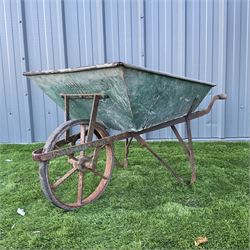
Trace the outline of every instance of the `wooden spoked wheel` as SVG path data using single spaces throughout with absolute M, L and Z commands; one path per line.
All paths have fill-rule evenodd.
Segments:
M 113 160 L 113 155 L 112 146 L 107 144 L 101 147 L 87 148 L 86 150 L 67 156 L 58 157 L 45 162 L 40 162 L 39 172 L 41 185 L 45 196 L 56 206 L 65 210 L 74 210 L 94 201 L 103 193 L 110 179 L 112 170 Z M 55 130 L 48 139 L 43 149 L 43 153 L 62 148 L 66 148 L 74 145 L 86 143 L 87 138 L 89 121 L 83 120 L 73 120 L 64 123 Z M 101 124 L 95 123 L 94 134 L 93 140 L 103 138 L 109 136 L 106 130 Z M 71 131 L 67 138 L 69 139 L 66 142 L 65 137 L 66 131 Z

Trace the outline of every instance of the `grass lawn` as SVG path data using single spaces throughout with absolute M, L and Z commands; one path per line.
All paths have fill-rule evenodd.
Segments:
M 178 184 L 162 166 L 143 148 L 133 141 L 130 152 L 128 169 L 114 168 L 111 182 L 102 196 L 94 203 L 73 212 L 65 212 L 51 205 L 44 197 L 40 188 L 37 163 L 31 160 L 31 151 L 41 146 L 37 144 L 25 145 L 0 145 L 0 249 L 33 249 L 37 248 L 50 249 L 62 248 L 67 249 L 186 249 L 249 249 L 249 176 L 250 148 L 248 143 L 230 143 L 226 142 L 208 143 L 193 143 L 196 156 L 198 180 L 193 187 Z M 183 176 L 189 177 L 190 171 L 184 154 L 176 142 L 157 142 L 149 144 Z M 194 245 L 194 240 L 200 236 L 208 237 L 208 242 L 199 248 Z M 118 158 L 122 159 L 124 143 L 116 143 L 116 154 Z M 17 215 L 17 208 L 23 208 L 26 212 L 25 216 Z

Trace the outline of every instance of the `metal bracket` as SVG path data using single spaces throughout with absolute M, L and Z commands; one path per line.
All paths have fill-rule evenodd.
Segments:
M 88 142 L 92 141 L 94 130 L 96 120 L 97 112 L 99 101 L 99 97 L 98 95 L 94 95 L 94 97 L 92 107 L 90 118 L 89 129 L 88 127 L 87 142 Z
M 105 99 L 109 96 L 101 93 L 96 93 L 90 94 L 88 93 L 72 94 L 61 93 L 60 95 L 63 99 L 64 97 L 64 113 L 65 119 L 64 117 L 65 122 L 69 120 L 70 119 L 69 110 L 70 106 L 69 103 L 70 99 L 93 99 L 92 109 L 91 111 L 89 128 L 87 138 L 87 142 L 91 141 L 93 137 L 94 127 L 96 119 L 98 106 L 100 98 L 101 99 Z M 65 133 L 65 138 L 67 142 L 70 133 L 68 129 Z
M 183 148 L 184 152 L 186 153 L 191 166 L 192 173 L 191 178 L 190 184 L 193 184 L 196 180 L 196 176 L 195 161 L 193 149 L 192 142 L 192 136 L 190 124 L 190 120 L 187 119 L 186 122 L 186 128 L 188 136 L 188 143 L 185 143 L 178 131 L 175 125 L 171 125 L 171 129 L 172 129 L 176 137 Z
M 125 142 L 125 146 L 124 159 L 124 167 L 127 168 L 128 166 L 128 160 L 129 148 L 133 139 L 133 137 L 129 137 L 131 138 L 126 138 Z

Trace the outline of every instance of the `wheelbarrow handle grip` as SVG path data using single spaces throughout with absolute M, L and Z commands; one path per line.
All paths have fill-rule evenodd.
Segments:
M 217 96 L 219 100 L 223 100 L 227 99 L 227 95 L 225 94 L 221 94 L 217 95 Z
M 217 100 L 223 100 L 227 99 L 227 95 L 225 94 L 220 94 L 213 96 L 213 97 L 211 101 L 207 107 L 207 108 L 200 111 L 195 112 L 190 114 L 191 119 L 194 119 L 202 116 L 209 113 L 211 110 L 214 104 Z
M 212 108 L 212 107 L 214 104 L 216 100 L 223 100 L 227 99 L 227 98 L 226 94 L 220 94 L 213 96 L 213 97 L 206 110 L 207 113 L 209 113 Z

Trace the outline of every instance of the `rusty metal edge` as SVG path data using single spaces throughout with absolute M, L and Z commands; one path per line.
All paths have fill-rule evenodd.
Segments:
M 203 84 L 208 85 L 213 87 L 217 85 L 210 82 L 202 81 L 195 79 L 189 78 L 187 77 L 179 76 L 172 74 L 143 67 L 125 63 L 121 62 L 111 62 L 113 63 L 109 63 L 91 66 L 81 67 L 62 69 L 54 70 L 36 71 L 24 72 L 23 75 L 26 76 L 46 75 L 53 74 L 57 74 L 72 73 L 86 71 L 102 69 L 109 68 L 113 68 L 121 66 L 129 69 L 133 69 L 141 71 L 169 77 L 181 80 L 190 81 L 194 83 Z
M 189 121 L 207 114 L 210 112 L 212 107 L 216 100 L 224 100 L 228 97 L 224 94 L 220 94 L 213 97 L 207 108 L 203 110 L 194 112 L 172 120 L 160 124 L 149 128 L 138 131 L 128 131 L 117 135 L 111 136 L 92 142 L 88 142 L 84 144 L 79 145 L 64 149 L 56 150 L 52 151 L 48 153 L 43 153 L 41 149 L 36 150 L 32 154 L 33 160 L 40 161 L 44 161 L 64 155 L 69 155 L 75 152 L 82 151 L 83 151 L 87 148 L 92 147 L 96 147 L 101 146 L 105 144 L 111 144 L 115 141 L 117 141 L 125 139 L 130 137 L 134 137 L 144 133 L 149 132 L 170 126 Z

